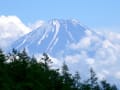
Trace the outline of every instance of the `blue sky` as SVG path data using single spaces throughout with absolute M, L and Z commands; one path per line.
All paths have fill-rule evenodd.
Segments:
M 19 17 L 25 24 L 33 23 L 39 20 L 49 20 L 55 18 L 65 19 L 69 19 L 74 18 L 80 20 L 81 23 L 86 25 L 91 28 L 101 29 L 109 29 L 114 30 L 120 32 L 120 0 L 1 0 L 0 3 L 0 15 L 15 15 Z

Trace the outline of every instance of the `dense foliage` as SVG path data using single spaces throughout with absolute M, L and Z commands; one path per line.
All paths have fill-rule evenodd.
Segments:
M 49 63 L 50 65 L 51 61 L 51 60 L 48 55 L 44 53 L 42 58 L 40 58 L 40 62 L 37 62 L 36 58 L 34 58 L 34 55 L 32 58 L 28 56 L 25 50 L 24 50 L 21 52 L 19 52 L 13 49 L 12 53 L 10 53 L 6 55 L 0 49 L 0 90 L 117 90 L 116 86 L 114 85 L 109 84 L 106 80 L 100 81 L 99 82 L 94 71 L 92 70 L 94 69 L 90 69 L 90 78 L 84 82 L 81 81 L 81 78 L 78 72 L 77 71 L 75 75 L 70 74 L 67 66 L 66 63 L 63 63 L 61 73 L 59 69 L 50 69 Z

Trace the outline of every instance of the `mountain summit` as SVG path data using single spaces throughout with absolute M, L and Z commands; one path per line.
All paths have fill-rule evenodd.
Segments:
M 57 53 L 55 52 L 59 52 L 63 50 L 67 50 L 67 48 L 71 43 L 75 43 L 79 42 L 80 39 L 85 36 L 87 30 L 88 29 L 84 27 L 76 20 L 61 20 L 55 19 L 50 21 L 46 23 L 45 23 L 39 27 L 35 30 L 34 30 L 30 33 L 21 38 L 14 43 L 12 47 L 13 47 L 19 50 L 22 48 L 26 48 L 30 53 L 31 54 L 41 53 L 45 52 L 50 54 L 54 56 L 56 56 Z

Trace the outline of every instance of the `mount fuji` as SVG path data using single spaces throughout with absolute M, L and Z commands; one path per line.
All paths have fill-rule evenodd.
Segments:
M 68 48 L 70 44 L 79 42 L 80 39 L 84 37 L 87 32 L 87 28 L 83 27 L 78 21 L 74 20 L 59 20 L 55 19 L 57 20 L 52 20 L 47 23 L 43 23 L 43 25 L 42 25 L 28 34 L 16 41 L 12 46 L 13 47 L 19 50 L 20 49 L 24 47 L 25 48 L 30 52 L 30 56 L 32 54 L 41 53 L 45 52 L 53 56 L 57 56 L 58 51 L 59 52 L 62 52 L 64 50 L 65 53 L 63 54 L 71 53 L 73 53 L 68 50 Z M 90 32 L 88 31 L 88 33 L 92 33 Z
M 53 19 L 47 22 L 42 22 L 42 24 L 37 26 L 33 31 L 29 33 L 20 38 L 13 43 L 9 49 L 9 50 L 13 48 L 14 48 L 18 50 L 25 48 L 29 54 L 30 55 L 34 55 L 37 57 L 39 57 L 42 53 L 46 52 L 45 53 L 49 54 L 56 66 L 61 66 L 61 64 L 64 60 L 67 63 L 71 72 L 79 71 L 83 76 L 89 74 L 86 74 L 91 66 L 92 67 L 93 67 L 97 74 L 100 80 L 105 78 L 112 82 L 112 83 L 116 83 L 118 85 L 120 84 L 119 79 L 120 81 L 120 68 L 119 66 L 120 62 L 119 57 L 120 59 L 120 35 L 119 33 L 109 32 L 106 33 L 94 31 L 83 25 L 77 20 L 74 19 L 70 20 Z M 118 83 L 115 82 L 119 81 L 118 82 Z

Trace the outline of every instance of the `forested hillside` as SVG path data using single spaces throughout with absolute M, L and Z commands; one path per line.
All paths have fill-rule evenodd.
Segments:
M 73 75 L 70 73 L 68 68 L 65 62 L 64 61 L 63 65 L 61 69 L 51 69 L 49 64 L 52 63 L 50 58 L 49 57 L 46 53 L 44 53 L 42 58 L 40 58 L 40 62 L 37 62 L 36 58 L 33 56 L 34 57 L 29 57 L 24 49 L 22 52 L 18 52 L 14 48 L 12 52 L 8 54 L 4 54 L 2 50 L 0 50 L 0 90 L 118 90 L 116 86 L 114 85 L 112 85 L 105 80 L 99 81 L 96 75 L 96 74 L 92 68 L 90 70 L 90 74 L 89 78 L 83 81 L 83 79 L 82 81 L 80 75 L 77 71 L 75 75 Z

